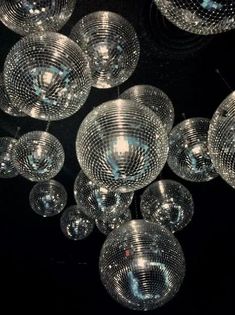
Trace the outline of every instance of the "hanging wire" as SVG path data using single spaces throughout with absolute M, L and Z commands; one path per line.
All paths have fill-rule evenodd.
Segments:
M 188 119 L 187 118 L 185 113 L 184 112 L 182 113 L 181 114 L 184 120 Z
M 50 118 L 47 123 L 45 131 L 48 132 L 49 130 L 49 128 L 51 123 Z
M 134 210 L 133 208 L 134 212 L 133 215 L 134 213 L 134 218 L 136 219 L 140 219 L 138 208 L 138 203 L 137 196 L 135 193 L 134 198 L 133 202 L 134 200 L 133 204 Z
M 231 92 L 234 91 L 231 86 L 221 73 L 219 69 L 217 69 L 219 68 L 215 69 L 215 71 L 220 78 Z
M 14 138 L 17 139 L 19 138 L 19 133 L 21 129 L 21 128 L 22 127 L 18 126 L 15 133 Z
M 118 86 L 117 89 L 117 98 L 121 97 L 120 96 L 120 86 Z

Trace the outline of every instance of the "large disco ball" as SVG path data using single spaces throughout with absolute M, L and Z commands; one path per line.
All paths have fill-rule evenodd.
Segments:
M 197 34 L 206 35 L 220 33 L 230 30 L 235 28 L 235 4 L 234 0 L 167 0 L 154 0 L 158 8 L 165 17 L 174 24 L 178 27 L 186 31 L 191 32 Z
M 19 173 L 26 178 L 32 181 L 45 181 L 50 179 L 57 175 L 63 166 L 65 157 L 63 148 L 60 142 L 52 135 L 47 132 L 39 131 L 33 131 L 26 134 L 19 138 L 14 148 L 13 153 L 13 157 L 14 165 Z
M 194 209 L 194 204 L 192 196 L 188 189 L 181 184 L 175 181 L 171 180 L 161 180 L 151 184 L 144 192 L 141 197 L 141 203 L 140 208 L 144 219 L 153 223 L 157 222 L 163 225 L 172 232 L 178 231 L 185 227 L 191 220 L 193 215 Z
M 6 89 L 12 103 L 25 113 L 31 117 L 43 120 L 58 120 L 66 118 L 77 112 L 87 99 L 91 86 L 91 76 L 88 59 L 76 43 L 67 37 L 57 33 L 48 32 L 29 35 L 16 43 L 10 51 L 6 59 L 4 67 L 4 78 Z
M 164 128 L 159 118 L 153 111 L 146 107 L 129 100 L 118 99 L 104 103 L 89 113 L 82 123 L 78 132 L 76 143 L 76 148 L 78 160 L 82 169 L 87 176 L 97 185 L 112 191 L 125 192 L 135 191 L 145 186 L 154 180 L 158 175 L 166 162 L 168 150 L 168 139 Z
M 235 92 L 233 92 L 224 100 L 215 112 L 211 121 L 209 130 L 208 143 L 209 150 L 211 158 L 216 170 L 223 179 L 235 189 Z
M 209 155 L 207 137 L 208 139 L 208 132 L 210 121 L 206 118 L 191 118 L 185 120 L 173 128 L 169 136 L 169 147 L 168 164 L 171 169 L 175 174 L 184 179 L 189 181 L 198 182 L 208 181 L 216 177 L 217 175 Z
M 75 181 L 74 186 L 74 193 L 75 199 L 78 205 L 80 205 L 86 215 L 94 219 L 99 219 L 103 220 L 115 218 L 124 212 L 127 207 L 131 204 L 134 194 L 131 192 L 125 193 L 113 192 L 109 191 L 105 188 L 99 187 L 90 180 L 84 173 L 85 172 L 80 171 Z
M 0 20 L 9 28 L 15 32 L 24 35 L 30 33 L 41 31 L 56 31 L 60 29 L 68 20 L 73 12 L 76 2 L 76 0 L 9 0 L 1 0 L 0 5 Z
M 121 16 L 115 13 L 106 11 L 99 11 L 90 14 L 82 18 L 74 27 L 71 33 L 71 37 L 84 51 L 89 57 L 93 81 L 93 86 L 100 88 L 108 88 L 120 85 L 130 77 L 136 68 L 139 58 L 140 51 L 139 42 L 135 30 L 129 22 Z
M 78 205 L 74 205 L 69 207 L 63 212 L 60 222 L 61 229 L 65 236 L 70 239 L 75 240 L 81 240 L 89 236 L 93 230 L 94 228 L 94 221 L 90 218 L 84 214 L 83 209 L 81 209 Z
M 152 310 L 164 304 L 174 297 L 181 285 L 185 274 L 185 267 L 184 256 L 180 245 L 172 233 L 159 224 L 155 224 L 141 220 L 132 220 L 111 232 L 104 243 L 100 255 L 100 260 L 99 264 L 101 280 L 110 295 L 119 303 L 128 308 L 135 310 Z
M 14 166 L 12 156 L 14 148 L 17 142 L 17 140 L 13 138 L 9 137 L 0 137 L 0 178 L 12 178 L 17 176 L 18 174 L 18 172 Z
M 174 110 L 173 105 L 171 101 L 167 95 L 162 91 L 154 86 L 148 85 L 137 85 L 128 89 L 121 94 L 119 98 L 125 99 L 129 99 L 135 101 L 135 102 L 148 107 L 154 111 L 158 115 L 161 120 L 164 127 L 168 133 L 169 133 L 172 128 L 174 120 Z
M 31 208 L 39 215 L 46 217 L 50 217 L 54 216 L 58 214 L 63 210 L 66 205 L 67 201 L 67 192 L 62 184 L 54 180 L 49 180 L 49 181 L 37 183 L 32 189 L 29 196 L 29 200 Z

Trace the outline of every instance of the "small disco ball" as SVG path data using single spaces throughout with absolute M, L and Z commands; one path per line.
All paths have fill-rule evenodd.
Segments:
M 0 7 L 0 20 L 9 28 L 15 32 L 24 35 L 35 32 L 54 31 L 61 29 L 68 20 L 72 14 L 77 0 L 36 0 L 38 1 L 30 0 L 1 0 Z
M 235 92 L 233 92 L 224 100 L 215 112 L 212 119 L 210 123 L 209 131 L 208 144 L 209 151 L 211 158 L 216 170 L 223 179 L 230 185 L 235 188 L 235 128 Z
M 19 138 L 14 148 L 12 157 L 14 165 L 19 173 L 26 178 L 32 181 L 45 181 L 50 179 L 57 175 L 60 171 L 63 166 L 65 157 L 63 148 L 60 142 L 52 135 L 46 132 L 40 131 L 33 131 L 26 134 Z
M 4 66 L 4 78 L 6 90 L 10 98 L 11 102 L 26 114 L 34 118 L 52 121 L 66 118 L 77 112 L 87 99 L 91 86 L 91 76 L 88 59 L 76 43 L 67 37 L 57 33 L 48 32 L 29 35 L 16 43 L 10 51 L 6 59 Z
M 133 220 L 122 225 L 110 233 L 104 243 L 101 251 L 99 264 L 101 280 L 108 292 L 117 302 L 130 309 L 142 311 L 153 310 L 171 300 L 178 291 L 182 283 L 185 272 L 185 265 L 184 256 L 180 245 L 172 233 L 159 224 L 155 224 L 141 220 Z
M 115 13 L 106 11 L 99 11 L 87 15 L 80 20 L 73 28 L 70 36 L 83 50 L 89 57 L 93 81 L 93 86 L 99 88 L 108 88 L 117 86 L 126 81 L 131 76 L 135 69 L 139 60 L 140 50 L 139 42 L 135 30 L 129 22 L 121 16 Z
M 89 236 L 93 230 L 94 228 L 94 222 L 92 219 L 85 215 L 83 209 L 81 209 L 78 205 L 74 205 L 69 207 L 63 212 L 60 222 L 61 229 L 65 236 L 70 239 L 75 240 L 81 240 Z
M 210 158 L 208 150 L 208 132 L 210 121 L 206 118 L 192 118 L 185 120 L 174 127 L 169 136 L 169 147 L 168 164 L 172 171 L 178 176 L 186 180 L 194 182 L 203 182 L 208 181 L 214 178 L 218 175 L 215 170 Z
M 104 220 L 109 219 L 109 220 L 113 219 L 122 214 L 125 210 L 131 203 L 134 195 L 132 192 L 126 193 L 121 193 L 108 191 L 106 188 L 101 188 L 96 185 L 81 171 L 80 171 L 75 181 L 74 186 L 74 193 L 75 199 L 77 204 L 80 205 L 86 215 L 94 219 L 99 219 Z
M 129 100 L 118 99 L 104 103 L 89 113 L 82 123 L 79 129 L 76 141 L 76 148 L 78 160 L 83 171 L 97 186 L 103 187 L 111 191 L 115 191 L 124 193 L 137 190 L 145 186 L 154 180 L 159 174 L 166 162 L 168 150 L 168 141 L 166 132 L 159 118 L 153 111 L 146 107 Z
M 161 180 L 151 184 L 144 192 L 141 198 L 141 203 L 140 208 L 144 219 L 151 222 L 156 223 L 160 223 L 172 232 L 178 231 L 185 227 L 191 220 L 194 212 L 194 204 L 192 196 L 188 189 L 181 184 L 175 181 L 171 180 Z
M 9 137 L 0 137 L 0 178 L 12 178 L 17 176 L 18 174 L 18 172 L 14 166 L 12 158 L 13 151 L 15 146 L 17 142 L 17 140 L 13 138 Z
M 123 92 L 120 96 L 121 99 L 129 99 L 135 102 L 148 107 L 156 113 L 161 120 L 164 127 L 168 133 L 169 133 L 172 128 L 174 120 L 174 110 L 173 105 L 171 101 L 167 95 L 162 91 L 154 86 L 148 85 L 137 85 L 130 88 Z
M 58 214 L 63 210 L 66 205 L 67 201 L 67 193 L 63 185 L 58 182 L 54 180 L 49 180 L 49 181 L 37 183 L 32 189 L 29 196 L 29 200 L 31 208 L 39 215 L 46 217 L 50 217 L 54 216 Z
M 167 19 L 178 27 L 186 31 L 197 34 L 203 35 L 207 35 L 221 33 L 235 28 L 235 4 L 234 0 L 189 0 L 154 0 L 158 8 L 161 12 Z

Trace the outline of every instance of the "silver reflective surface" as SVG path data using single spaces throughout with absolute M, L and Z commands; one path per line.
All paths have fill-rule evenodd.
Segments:
M 12 178 L 17 176 L 18 172 L 15 167 L 13 161 L 13 151 L 17 141 L 16 139 L 9 137 L 0 137 L 0 178 Z

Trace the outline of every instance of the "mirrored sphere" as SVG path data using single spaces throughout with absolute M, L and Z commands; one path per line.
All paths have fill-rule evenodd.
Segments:
M 136 68 L 139 58 L 140 51 L 139 42 L 135 30 L 129 22 L 121 16 L 115 13 L 106 11 L 99 11 L 87 15 L 80 20 L 73 28 L 70 36 L 83 50 L 89 57 L 93 81 L 93 86 L 100 88 L 108 88 L 120 85 L 130 77 Z
M 61 229 L 65 236 L 70 239 L 75 240 L 81 240 L 89 236 L 93 230 L 94 228 L 94 222 L 92 219 L 85 215 L 83 209 L 81 209 L 78 205 L 74 205 L 67 208 L 66 208 L 61 217 L 60 223 Z
M 133 220 L 122 225 L 110 233 L 104 243 L 101 251 L 99 264 L 101 280 L 110 295 L 119 303 L 128 308 L 135 310 L 152 310 L 164 304 L 174 297 L 180 287 L 184 277 L 185 271 L 185 265 L 184 256 L 180 245 L 174 235 L 160 224 L 155 224 L 142 220 Z
M 18 172 L 15 167 L 13 163 L 12 156 L 14 148 L 17 142 L 17 140 L 13 138 L 9 137 L 0 137 L 0 178 L 12 178 L 17 176 L 18 174 Z
M 105 188 L 100 188 L 95 184 L 81 171 L 80 171 L 75 181 L 74 186 L 74 193 L 75 199 L 78 205 L 79 205 L 86 215 L 94 219 L 99 219 L 103 220 L 108 219 L 112 219 L 118 216 L 124 212 L 127 207 L 131 204 L 134 195 L 132 192 L 126 193 L 113 192 L 109 191 Z
M 164 226 L 172 232 L 178 231 L 185 227 L 191 220 L 193 215 L 194 209 L 194 205 L 192 196 L 188 189 L 181 184 L 175 181 L 171 180 L 161 180 L 151 184 L 144 192 L 141 197 L 141 203 L 140 208 L 144 219 L 154 223 L 158 222 Z
M 62 184 L 54 180 L 50 180 L 45 182 L 41 182 L 35 185 L 32 189 L 29 196 L 29 200 L 31 208 L 39 215 L 45 217 L 49 217 L 54 216 L 58 214 L 63 210 L 66 205 L 67 201 L 67 192 Z
M 89 113 L 82 123 L 79 129 L 76 141 L 76 147 L 77 155 L 81 168 L 88 177 L 97 185 L 112 191 L 125 192 L 135 191 L 145 186 L 154 180 L 158 175 L 166 162 L 168 150 L 168 141 L 166 132 L 159 118 L 153 111 L 146 107 L 129 100 L 118 99 L 104 103 Z
M 19 173 L 26 178 L 32 181 L 45 181 L 50 179 L 57 175 L 60 171 L 63 166 L 65 157 L 63 148 L 60 142 L 52 135 L 46 132 L 40 131 L 35 131 L 24 134 L 18 141 L 14 148 L 13 153 L 13 157 L 14 165 Z
M 198 182 L 209 181 L 217 176 L 216 172 L 210 158 L 208 148 L 208 141 L 207 143 L 209 125 L 210 121 L 206 118 L 193 118 L 185 120 L 173 128 L 169 136 L 169 147 L 168 164 L 171 169 L 175 174 L 184 179 L 189 181 Z
M 58 33 L 46 32 L 45 33 L 33 34 L 27 36 L 16 43 L 10 51 L 6 59 L 4 66 L 4 79 L 6 89 L 12 103 L 26 114 L 34 118 L 42 120 L 58 120 L 66 118 L 72 115 L 79 110 L 86 100 L 89 94 L 91 86 L 91 76 L 88 59 L 76 43 L 67 37 Z
M 154 111 L 158 116 L 161 120 L 164 127 L 168 134 L 172 128 L 174 120 L 174 110 L 173 105 L 171 101 L 167 95 L 162 91 L 154 86 L 148 85 L 137 85 L 130 88 L 123 92 L 120 96 L 121 99 L 129 99 L 135 102 L 148 107 Z
M 9 0 L 1 0 L 0 5 L 0 20 L 9 28 L 15 32 L 24 35 L 35 32 L 42 31 L 56 31 L 60 29 L 67 21 L 70 17 L 73 12 L 76 2 L 76 0 Z

